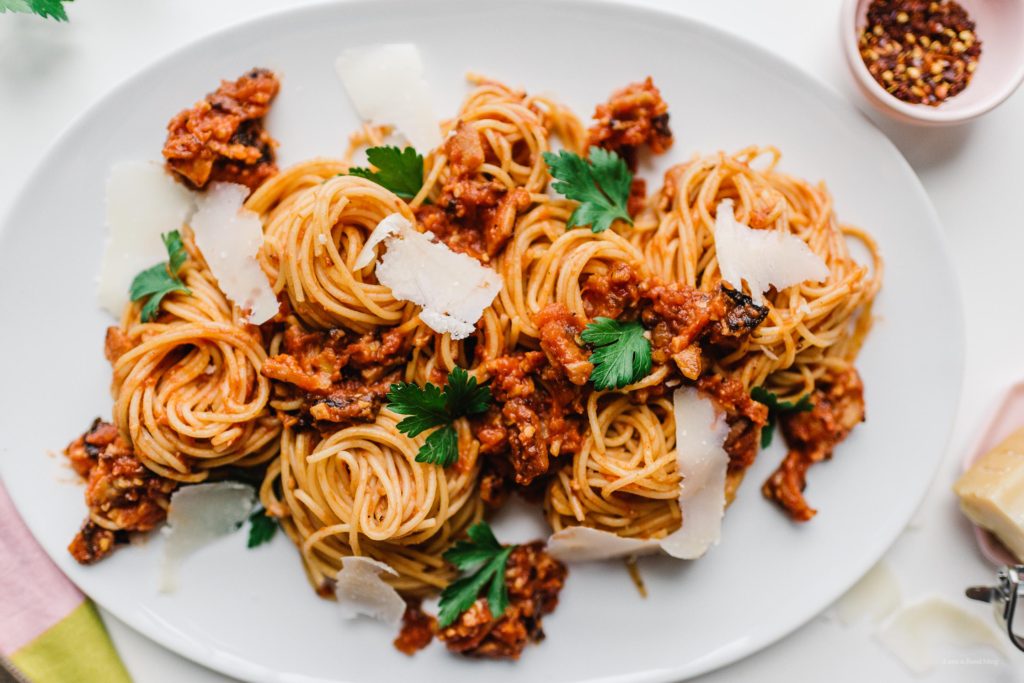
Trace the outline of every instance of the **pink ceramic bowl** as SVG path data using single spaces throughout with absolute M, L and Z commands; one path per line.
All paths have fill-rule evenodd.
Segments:
M 983 45 L 977 69 L 969 85 L 960 93 L 938 106 L 906 103 L 885 91 L 871 76 L 859 53 L 858 42 L 860 32 L 866 23 L 866 12 L 871 0 L 844 0 L 841 16 L 841 35 L 846 62 L 859 89 L 874 107 L 902 121 L 935 126 L 962 123 L 990 111 L 1009 97 L 1024 79 L 1024 0 L 957 0 L 967 11 L 976 23 L 976 34 Z

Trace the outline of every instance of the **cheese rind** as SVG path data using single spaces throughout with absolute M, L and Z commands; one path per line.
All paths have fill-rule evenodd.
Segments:
M 954 489 L 959 498 L 962 511 L 975 524 L 992 532 L 1013 554 L 1018 560 L 1024 561 L 1024 427 L 1015 432 L 973 464 L 955 484 Z

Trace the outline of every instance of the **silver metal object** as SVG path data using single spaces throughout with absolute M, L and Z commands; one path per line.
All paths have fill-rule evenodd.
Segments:
M 1003 566 L 997 573 L 998 586 L 976 586 L 966 589 L 966 596 L 972 599 L 993 604 L 996 619 L 1002 629 L 1009 637 L 1014 646 L 1024 652 L 1024 637 L 1017 635 L 1014 628 L 1018 602 L 1024 595 L 1024 565 Z M 1024 626 L 1024 617 L 1022 617 L 1022 626 Z

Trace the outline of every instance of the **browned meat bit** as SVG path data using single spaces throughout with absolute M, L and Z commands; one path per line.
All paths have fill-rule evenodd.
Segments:
M 517 547 L 509 556 L 505 575 L 509 597 L 509 604 L 504 614 L 497 619 L 491 614 L 486 598 L 480 598 L 452 624 L 439 632 L 438 637 L 445 642 L 450 651 L 476 657 L 518 659 L 526 644 L 543 640 L 542 617 L 554 611 L 557 606 L 559 593 L 564 584 L 567 573 L 566 567 L 545 552 L 543 543 L 537 542 Z
M 280 87 L 277 76 L 269 70 L 256 68 L 234 81 L 222 81 L 219 88 L 189 109 L 183 110 L 168 123 L 168 135 L 163 151 L 169 169 L 183 177 L 189 185 L 201 189 L 213 180 L 244 184 L 254 190 L 277 171 L 274 156 L 275 142 L 263 128 L 263 119 Z
M 84 565 L 92 564 L 97 562 L 113 552 L 116 545 L 127 542 L 126 532 L 121 531 L 117 532 L 101 527 L 91 520 L 87 519 L 68 547 L 68 551 L 77 562 Z
M 583 388 L 568 382 L 563 372 L 549 364 L 543 352 L 522 352 L 489 361 L 485 365 L 485 371 L 492 379 L 490 385 L 495 402 L 493 408 L 474 422 L 474 433 L 481 442 L 481 452 L 497 461 L 512 465 L 510 473 L 502 465 L 495 468 L 499 474 L 513 476 L 517 485 L 526 486 L 549 471 L 550 457 L 577 452 L 582 441 Z
M 646 181 L 638 177 L 634 177 L 631 184 L 630 193 L 627 202 L 627 212 L 631 218 L 635 218 L 643 209 L 646 203 Z
M 600 317 L 619 319 L 627 308 L 635 307 L 639 299 L 639 288 L 640 278 L 634 269 L 626 263 L 617 262 L 613 264 L 610 270 L 604 274 L 590 274 L 582 285 L 581 294 L 586 314 L 591 320 Z
M 776 472 L 765 482 L 762 491 L 765 496 L 779 503 L 795 521 L 809 521 L 817 512 L 808 505 L 802 493 L 806 486 L 806 473 L 812 464 L 831 458 L 834 448 L 845 439 L 853 428 L 865 419 L 863 384 L 856 370 L 851 367 L 820 380 L 812 396 L 813 408 L 808 412 L 792 412 L 779 415 L 781 429 L 790 450 Z
M 304 399 L 304 409 L 313 419 L 329 422 L 366 421 L 373 420 L 379 412 L 391 383 L 399 379 L 397 367 L 405 363 L 412 344 L 412 337 L 396 328 L 368 333 L 352 342 L 344 330 L 308 331 L 293 321 L 285 330 L 281 352 L 265 360 L 261 371 L 264 376 L 293 386 Z
M 579 337 L 585 325 L 561 303 L 552 303 L 533 316 L 533 321 L 539 330 L 540 344 L 550 363 L 563 371 L 570 382 L 581 386 L 587 383 L 594 366 L 589 360 L 590 353 L 581 347 Z
M 114 365 L 120 357 L 133 348 L 134 344 L 119 326 L 112 326 L 107 329 L 105 339 L 104 352 L 109 364 Z
M 768 421 L 768 407 L 752 399 L 741 382 L 734 379 L 717 375 L 706 375 L 698 380 L 697 389 L 711 398 L 721 410 L 726 413 L 730 430 L 723 447 L 730 457 L 729 468 L 730 472 L 740 472 L 748 468 L 754 461 L 758 452 L 761 430 Z
M 398 636 L 394 641 L 394 646 L 400 651 L 407 655 L 411 656 L 429 645 L 437 629 L 437 622 L 435 618 L 422 611 L 420 600 L 408 602 L 403 616 L 401 629 Z
M 523 188 L 517 187 L 503 196 L 499 201 L 495 211 L 487 213 L 487 218 L 484 228 L 484 242 L 487 254 L 494 257 L 511 237 L 517 216 L 527 210 L 531 203 L 531 194 Z
M 345 379 L 333 384 L 327 396 L 311 398 L 308 409 L 312 419 L 335 423 L 355 421 L 371 421 L 375 419 L 383 404 L 391 385 L 401 380 L 401 372 L 397 370 L 376 382 L 369 383 L 355 379 Z
M 116 428 L 111 424 L 96 420 L 87 432 L 71 443 L 65 451 L 75 471 L 87 479 L 85 499 L 91 515 L 67 549 L 79 563 L 88 564 L 100 560 L 112 551 L 116 543 L 126 541 L 126 531 L 150 531 L 165 519 L 170 496 L 177 486 L 176 482 L 160 477 L 146 469 L 135 456 L 130 446 L 119 434 Z M 98 517 L 106 522 L 102 526 L 94 522 Z
M 417 220 L 455 251 L 468 254 L 486 262 L 500 252 L 511 235 L 517 216 L 527 210 L 531 204 L 531 194 L 521 187 L 510 191 L 501 183 L 481 173 L 480 167 L 488 160 L 483 138 L 472 123 L 460 122 L 452 135 L 445 140 L 444 150 L 449 162 L 449 173 L 436 204 L 420 206 L 416 211 Z
M 646 143 L 654 153 L 662 153 L 672 146 L 673 139 L 669 124 L 668 106 L 650 77 L 644 81 L 631 84 L 613 93 L 607 102 L 597 106 L 594 115 L 595 123 L 589 130 L 589 144 L 619 153 L 627 162 L 631 170 L 637 171 L 637 150 Z
M 671 358 L 685 378 L 697 380 L 706 367 L 703 357 L 710 347 L 733 348 L 737 345 L 765 319 L 767 308 L 755 306 L 744 294 L 721 288 L 712 293 L 703 292 L 676 282 L 665 284 L 654 278 L 643 282 L 640 287 L 641 315 L 646 327 L 651 330 L 652 358 L 655 363 L 667 363 Z
M 728 349 L 734 349 L 767 318 L 768 308 L 754 304 L 752 298 L 742 292 L 724 286 L 715 292 L 715 316 L 709 329 L 708 340 L 711 345 Z M 724 315 L 720 312 L 724 309 Z

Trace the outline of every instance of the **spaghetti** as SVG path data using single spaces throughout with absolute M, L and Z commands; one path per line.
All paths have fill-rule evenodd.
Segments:
M 882 283 L 883 265 L 877 246 L 867 232 L 837 222 L 827 189 L 778 171 L 780 152 L 770 147 L 699 156 L 668 169 L 662 186 L 647 198 L 642 179 L 627 177 L 628 203 L 608 230 L 568 229 L 580 204 L 552 192 L 547 153 L 556 147 L 593 158 L 597 147 L 614 152 L 634 170 L 641 151 L 663 152 L 672 144 L 666 105 L 650 79 L 615 93 L 590 130 L 562 104 L 474 76 L 474 87 L 453 119 L 440 124 L 445 143 L 422 156 L 422 187 L 406 200 L 372 179 L 348 174 L 359 148 L 384 144 L 392 130 L 368 124 L 354 134 L 344 159 L 311 159 L 278 173 L 257 188 L 244 205 L 262 219 L 265 243 L 257 257 L 283 307 L 279 316 L 257 329 L 225 299 L 186 228 L 187 259 L 179 273 L 189 291 L 163 298 L 155 321 L 142 322 L 140 303 L 131 304 L 108 338 L 119 454 L 133 456 L 164 485 L 134 529 L 150 528 L 161 518 L 172 488 L 222 474 L 228 466 L 259 469 L 261 503 L 295 543 L 312 586 L 327 597 L 345 556 L 364 556 L 387 563 L 397 574 L 383 577 L 406 597 L 423 597 L 451 584 L 456 571 L 441 555 L 476 522 L 515 492 L 542 506 L 553 531 L 581 525 L 636 539 L 662 539 L 683 525 L 673 391 L 691 385 L 712 401 L 728 422 L 726 498 L 731 501 L 756 454 L 768 418 L 778 418 L 794 449 L 764 491 L 798 518 L 810 518 L 800 493 L 805 467 L 827 457 L 853 425 L 845 424 L 826 441 L 809 442 L 816 420 L 833 420 L 830 406 L 853 406 L 842 419 L 863 417 L 861 384 L 852 366 L 871 325 L 871 305 Z M 375 276 L 375 261 L 356 267 L 375 227 L 392 214 L 499 273 L 503 287 L 467 339 L 455 340 L 426 326 L 414 304 L 397 299 Z M 826 279 L 765 292 L 763 306 L 721 276 L 715 245 L 716 209 L 728 199 L 746 227 L 796 236 L 828 267 Z M 388 390 L 400 382 L 441 387 L 456 367 L 487 388 L 488 403 L 471 414 L 450 414 L 458 459 L 444 467 L 418 457 L 430 434 L 409 435 L 387 404 Z M 650 370 L 608 387 L 592 381 L 595 356 L 581 333 L 601 319 L 631 327 L 650 349 Z M 814 408 L 798 419 L 770 413 L 751 390 L 774 393 L 773 405 Z M 541 558 L 550 577 L 565 576 L 551 558 Z M 110 532 L 117 522 L 97 513 L 95 524 Z M 866 265 L 852 257 L 857 248 L 867 253 Z M 87 435 L 74 450 L 85 459 Z

